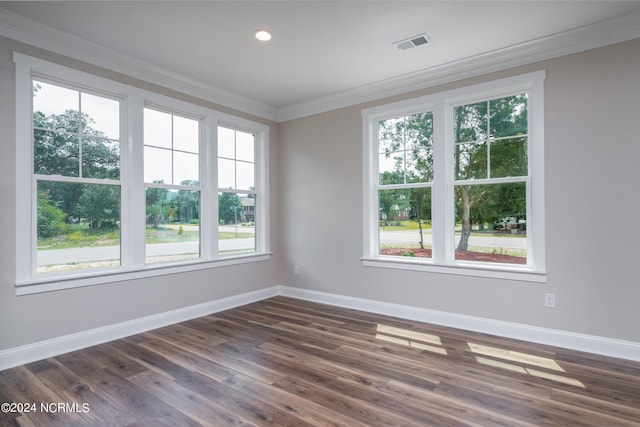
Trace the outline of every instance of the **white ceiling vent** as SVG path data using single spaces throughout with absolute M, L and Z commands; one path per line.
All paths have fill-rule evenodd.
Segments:
M 428 44 L 430 42 L 428 36 L 424 33 L 399 41 L 393 43 L 397 48 L 401 50 L 405 50 L 419 46 Z

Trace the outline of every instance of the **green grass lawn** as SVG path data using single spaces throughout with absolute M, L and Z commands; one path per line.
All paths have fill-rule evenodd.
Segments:
M 388 231 L 398 231 L 419 230 L 419 225 L 417 221 L 413 220 L 408 220 L 404 221 L 388 221 L 388 225 L 384 225 L 384 221 L 381 221 L 380 226 L 381 230 Z M 431 229 L 432 225 L 429 223 L 424 223 L 423 221 L 422 226 L 423 230 Z
M 91 230 L 85 225 L 70 225 L 68 233 L 49 238 L 38 238 L 38 250 L 46 250 L 89 247 L 106 246 L 116 246 L 120 244 L 120 229 L 108 231 L 102 230 Z M 146 228 L 146 243 L 169 243 L 185 241 L 195 241 L 199 240 L 199 232 L 196 230 L 183 230 L 181 233 L 179 229 L 166 227 Z M 247 238 L 254 237 L 254 233 L 243 232 L 240 226 L 238 233 L 232 232 L 219 232 L 218 237 L 222 239 Z

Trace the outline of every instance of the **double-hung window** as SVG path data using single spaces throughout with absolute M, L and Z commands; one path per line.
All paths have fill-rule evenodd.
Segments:
M 256 158 L 255 137 L 253 133 L 231 128 L 224 126 L 218 126 L 218 199 L 219 245 L 218 250 L 221 255 L 256 251 L 256 204 L 258 200 L 258 192 L 256 188 L 255 163 Z
M 146 222 L 145 249 L 146 263 L 173 261 L 200 257 L 200 227 L 201 195 L 203 188 L 200 177 L 200 121 L 148 107 L 144 107 L 144 173 L 146 210 L 145 214 Z
M 32 86 L 33 94 L 33 181 L 36 207 L 35 232 L 37 246 L 35 264 L 35 271 L 40 274 L 65 271 L 90 269 L 100 266 L 115 266 L 121 264 L 120 239 L 120 222 L 122 185 L 120 160 L 121 100 L 98 93 L 94 93 L 68 85 L 50 82 L 43 78 L 34 77 Z M 87 253 L 100 251 L 102 255 L 93 258 Z M 61 236 L 67 236 L 70 242 L 66 245 L 61 242 Z M 76 250 L 68 249 L 72 244 Z
M 16 284 L 18 294 L 53 290 L 268 259 L 268 126 L 17 53 L 13 55 L 16 66 Z
M 365 184 L 364 265 L 540 281 L 544 280 L 543 71 L 363 110 Z

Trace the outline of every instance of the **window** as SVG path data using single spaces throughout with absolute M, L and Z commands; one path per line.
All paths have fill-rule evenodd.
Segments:
M 32 87 L 33 93 L 33 164 L 36 198 L 36 235 L 37 243 L 36 270 L 37 274 L 119 265 L 121 261 L 120 246 L 120 221 L 121 195 L 120 164 L 120 101 L 68 87 L 58 85 L 34 78 Z
M 378 158 L 378 205 L 379 217 L 378 238 L 380 254 L 395 256 L 413 256 L 418 255 L 425 258 L 431 258 L 431 239 L 430 234 L 431 222 L 431 187 L 433 183 L 433 112 L 423 112 L 380 120 L 377 124 Z
M 544 72 L 539 72 L 369 109 L 363 111 L 365 182 L 365 219 L 364 264 L 372 266 L 435 271 L 439 272 L 544 281 L 544 249 L 543 88 Z
M 218 182 L 219 254 L 226 254 L 256 251 L 255 216 L 255 208 L 258 195 L 256 190 L 255 175 L 255 138 L 254 134 L 220 126 L 218 130 Z
M 269 259 L 267 191 L 268 126 L 184 102 L 16 53 L 16 153 L 17 171 L 16 206 L 17 294 L 38 292 Z
M 200 257 L 200 202 L 202 189 L 199 171 L 200 124 L 198 120 L 184 117 L 150 108 L 144 108 L 144 170 L 146 213 L 145 259 L 147 263 L 175 261 Z

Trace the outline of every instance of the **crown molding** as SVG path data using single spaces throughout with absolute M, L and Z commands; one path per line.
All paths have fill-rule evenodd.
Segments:
M 37 22 L 0 7 L 0 35 L 27 44 L 74 59 L 85 62 L 147 82 L 165 87 L 227 107 L 273 121 L 277 118 L 277 109 L 271 106 L 217 87 L 212 86 L 122 53 L 109 48 L 72 35 Z
M 640 38 L 640 13 L 633 14 L 597 23 L 489 52 L 460 60 L 421 70 L 334 94 L 283 107 L 277 108 L 162 68 L 47 26 L 0 8 L 0 35 L 59 54 L 155 84 L 272 121 L 281 122 L 385 98 L 481 75 L 634 39 Z
M 640 12 L 630 15 L 601 22 L 504 48 L 456 61 L 425 69 L 327 96 L 284 107 L 278 110 L 276 120 L 281 122 L 385 98 L 481 75 L 605 46 L 634 39 L 640 38 Z

